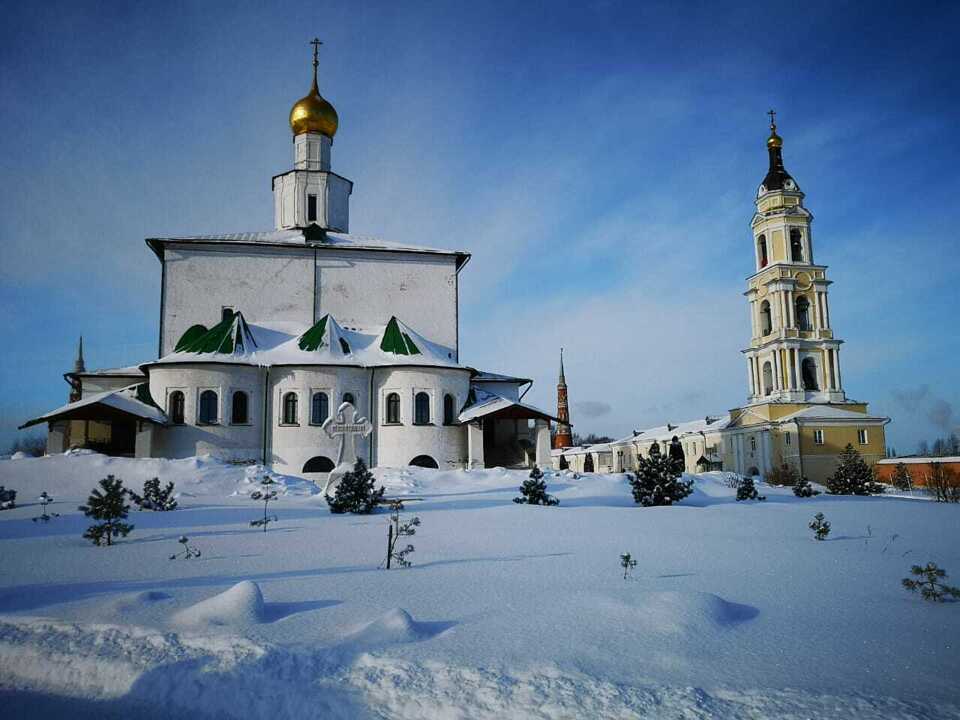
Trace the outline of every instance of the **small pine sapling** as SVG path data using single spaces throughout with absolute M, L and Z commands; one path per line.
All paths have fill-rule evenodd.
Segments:
M 793 491 L 795 496 L 803 498 L 809 498 L 820 494 L 820 492 L 814 489 L 811 482 L 804 476 L 793 486 Z
M 743 478 L 737 486 L 736 501 L 756 500 L 765 501 L 766 497 L 759 494 L 756 488 L 752 477 L 748 476 Z
M 406 558 L 416 550 L 413 545 L 408 543 L 404 548 L 398 550 L 397 545 L 401 537 L 410 537 L 416 534 L 416 528 L 421 524 L 419 517 L 413 517 L 409 522 L 400 523 L 400 511 L 403 507 L 402 501 L 397 500 L 390 502 L 391 513 L 388 525 L 388 545 L 385 563 L 386 569 L 390 569 L 394 560 L 399 567 L 410 567 L 412 563 Z
M 49 522 L 52 518 L 59 517 L 59 513 L 47 513 L 46 508 L 48 504 L 52 503 L 54 499 L 46 491 L 42 491 L 41 495 L 38 497 L 38 501 L 41 505 L 42 511 L 41 515 L 31 519 L 35 522 Z
M 375 477 L 369 470 L 362 459 L 358 458 L 353 469 L 347 472 L 336 487 L 333 498 L 327 494 L 326 499 L 332 513 L 341 514 L 341 513 L 370 514 L 381 501 L 386 490 L 383 486 L 375 490 Z
M 268 515 L 268 504 L 277 498 L 278 492 L 273 486 L 277 484 L 269 472 L 265 472 L 260 480 L 261 487 L 250 494 L 251 499 L 257 501 L 262 500 L 264 503 L 264 514 L 262 519 L 258 519 L 250 522 L 251 527 L 262 527 L 265 533 L 270 522 L 274 522 L 278 520 L 277 515 Z
M 904 491 L 910 491 L 913 486 L 913 480 L 905 463 L 901 462 L 896 465 L 891 480 L 892 484 L 897 490 Z
M 15 500 L 17 492 L 16 490 L 8 490 L 2 485 L 0 485 L 0 510 L 5 510 L 15 508 Z
M 513 503 L 550 506 L 555 506 L 559 504 L 559 500 L 546 492 L 547 487 L 546 483 L 543 479 L 543 474 L 539 467 L 535 466 L 530 473 L 528 478 L 519 489 L 523 497 L 513 498 Z
M 183 550 L 169 557 L 169 560 L 199 558 L 201 555 L 201 551 L 196 548 L 191 548 L 189 545 L 189 540 L 187 536 L 181 535 L 177 541 L 183 546 Z
M 161 489 L 158 477 L 145 481 L 143 497 L 128 488 L 127 493 L 140 510 L 167 511 L 176 510 L 178 503 L 173 497 L 174 484 L 171 480 L 165 487 Z
M 82 536 L 97 545 L 112 545 L 112 538 L 127 535 L 134 529 L 134 525 L 123 522 L 126 518 L 130 508 L 125 502 L 126 494 L 122 485 L 122 480 L 111 475 L 100 481 L 100 487 L 93 490 L 87 500 L 87 505 L 79 506 L 79 510 L 89 517 L 100 522 L 89 527 Z
M 632 569 L 634 569 L 637 565 L 637 561 L 632 558 L 631 554 L 628 552 L 620 555 L 620 564 L 624 571 L 624 580 L 627 580 Z
M 939 568 L 934 562 L 928 562 L 926 566 L 912 565 L 911 574 L 917 579 L 909 578 L 903 578 L 902 583 L 903 587 L 912 592 L 920 592 L 923 599 L 933 602 L 943 602 L 948 597 L 960 600 L 960 588 L 947 585 L 944 581 L 947 576 L 946 570 Z
M 818 512 L 807 526 L 814 531 L 814 536 L 816 540 L 821 541 L 826 539 L 830 532 L 831 526 L 830 522 L 826 520 L 824 514 Z
M 656 443 L 651 446 L 648 459 L 638 455 L 636 475 L 627 475 L 635 502 L 645 507 L 670 505 L 681 500 L 693 492 L 693 480 L 683 480 L 676 461 L 661 453 Z

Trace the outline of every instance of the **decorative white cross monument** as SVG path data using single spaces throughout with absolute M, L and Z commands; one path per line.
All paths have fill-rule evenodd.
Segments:
M 344 402 L 339 407 L 335 416 L 328 417 L 324 422 L 321 427 L 331 439 L 340 439 L 336 468 L 331 471 L 324 490 L 325 495 L 332 493 L 344 474 L 352 470 L 357 460 L 356 443 L 357 436 L 366 437 L 373 431 L 373 425 L 364 417 L 359 417 L 355 408 L 350 402 Z

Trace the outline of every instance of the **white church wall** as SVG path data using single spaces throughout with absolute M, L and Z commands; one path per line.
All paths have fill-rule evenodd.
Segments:
M 171 393 L 178 390 L 184 393 L 184 423 L 180 425 L 169 425 L 156 432 L 150 445 L 150 451 L 154 457 L 181 458 L 207 454 L 233 461 L 262 459 L 264 377 L 265 369 L 243 365 L 179 365 L 153 366 L 150 370 L 150 392 L 156 403 L 169 413 L 169 398 Z M 216 392 L 218 404 L 217 422 L 213 424 L 200 424 L 198 416 L 200 393 L 208 389 Z M 247 392 L 248 399 L 248 422 L 243 424 L 231 423 L 232 399 L 235 391 Z
M 272 367 L 270 372 L 271 406 L 270 459 L 276 471 L 302 476 L 305 463 L 313 457 L 324 456 L 336 463 L 340 440 L 330 439 L 319 423 L 314 423 L 311 414 L 313 393 L 320 392 L 327 393 L 329 414 L 334 416 L 342 401 L 344 393 L 353 394 L 358 415 L 367 416 L 370 411 L 370 370 L 364 368 L 327 366 L 329 367 Z M 293 424 L 283 423 L 283 399 L 290 391 L 297 394 L 297 422 Z M 356 443 L 357 455 L 369 464 L 370 438 L 363 439 L 357 438 Z
M 210 328 L 221 320 L 223 307 L 229 307 L 242 312 L 249 322 L 291 321 L 308 327 L 313 321 L 313 279 L 314 250 L 308 247 L 272 248 L 268 247 L 204 246 L 168 245 L 165 256 L 165 285 L 162 312 L 162 355 L 170 353 L 183 333 L 192 325 L 200 323 Z
M 467 430 L 463 425 L 443 425 L 443 397 L 447 392 L 454 396 L 454 406 L 457 411 L 465 403 L 469 389 L 469 371 L 464 369 L 434 368 L 378 368 L 374 375 L 374 385 L 378 400 L 376 418 L 369 418 L 375 427 L 375 450 L 377 466 L 403 466 L 419 455 L 428 455 L 436 461 L 440 469 L 464 467 L 468 461 Z M 414 396 L 421 391 L 429 393 L 431 401 L 430 423 L 426 425 L 414 425 Z M 393 391 L 400 396 L 400 424 L 386 424 L 386 398 Z
M 81 378 L 81 399 L 85 399 L 90 396 L 104 392 L 120 390 L 142 381 L 145 378 L 120 377 L 96 376 L 85 376 Z
M 418 255 L 406 253 L 339 251 L 322 248 L 317 257 L 318 317 L 330 312 L 343 326 L 361 328 L 384 324 L 394 315 L 433 342 L 451 348 L 456 359 L 457 337 L 457 282 L 456 261 L 453 256 Z

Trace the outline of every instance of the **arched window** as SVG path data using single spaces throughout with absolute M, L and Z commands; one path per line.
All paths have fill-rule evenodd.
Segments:
M 248 396 L 246 392 L 242 391 L 237 391 L 232 394 L 231 421 L 232 424 L 244 424 L 248 423 Z
M 309 459 L 303 466 L 302 472 L 307 473 L 324 473 L 332 471 L 335 466 L 332 460 L 325 456 L 316 456 Z
M 804 390 L 814 391 L 819 390 L 817 378 L 817 367 L 814 358 L 807 357 L 802 360 L 801 367 L 801 373 L 803 386 Z
M 445 394 L 444 396 L 443 421 L 444 425 L 454 425 L 455 404 L 454 397 L 450 394 Z
M 769 301 L 765 300 L 761 303 L 760 315 L 761 321 L 761 335 L 766 336 L 772 332 L 772 314 Z
M 790 231 L 790 236 L 791 258 L 793 262 L 803 262 L 804 258 L 803 258 L 802 235 L 800 230 L 796 228 L 792 228 Z
M 414 423 L 418 425 L 424 425 L 429 424 L 431 420 L 430 415 L 430 396 L 425 392 L 418 392 L 415 396 L 415 412 Z
M 765 235 L 761 234 L 758 238 L 758 249 L 759 267 L 762 268 L 768 264 L 768 256 L 767 245 Z
M 298 418 L 298 406 L 297 394 L 294 392 L 289 392 L 283 395 L 282 408 L 282 423 L 288 425 L 293 425 L 297 424 Z
M 805 296 L 799 296 L 795 302 L 795 316 L 798 329 L 802 331 L 809 331 L 813 329 L 810 321 L 810 304 Z
M 386 400 L 386 422 L 392 424 L 400 424 L 400 398 L 398 393 L 388 393 Z
M 329 400 L 327 394 L 323 392 L 316 392 L 312 395 L 311 408 L 311 424 L 320 425 L 329 417 Z
M 185 416 L 185 397 L 182 391 L 177 390 L 170 393 L 168 400 L 168 412 L 171 422 L 175 424 L 183 424 Z
M 763 365 L 762 371 L 763 375 L 763 383 L 764 395 L 770 395 L 773 390 L 773 375 L 771 361 L 766 361 Z
M 430 456 L 426 455 L 421 455 L 412 459 L 409 464 L 411 466 L 434 469 L 438 469 L 439 467 L 437 461 Z
M 342 397 L 342 402 L 349 402 L 350 404 L 355 406 L 356 404 L 355 398 L 353 394 L 349 392 L 345 392 Z
M 216 392 L 212 390 L 203 390 L 200 395 L 198 422 L 200 424 L 216 424 L 218 420 L 218 397 Z

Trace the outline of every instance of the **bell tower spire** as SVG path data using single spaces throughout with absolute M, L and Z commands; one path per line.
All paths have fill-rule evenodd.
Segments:
M 557 417 L 559 421 L 556 434 L 554 435 L 553 444 L 553 448 L 562 448 L 572 446 L 573 442 L 570 424 L 567 390 L 563 360 L 563 350 L 561 347 L 560 356 L 560 369 L 557 390 Z

